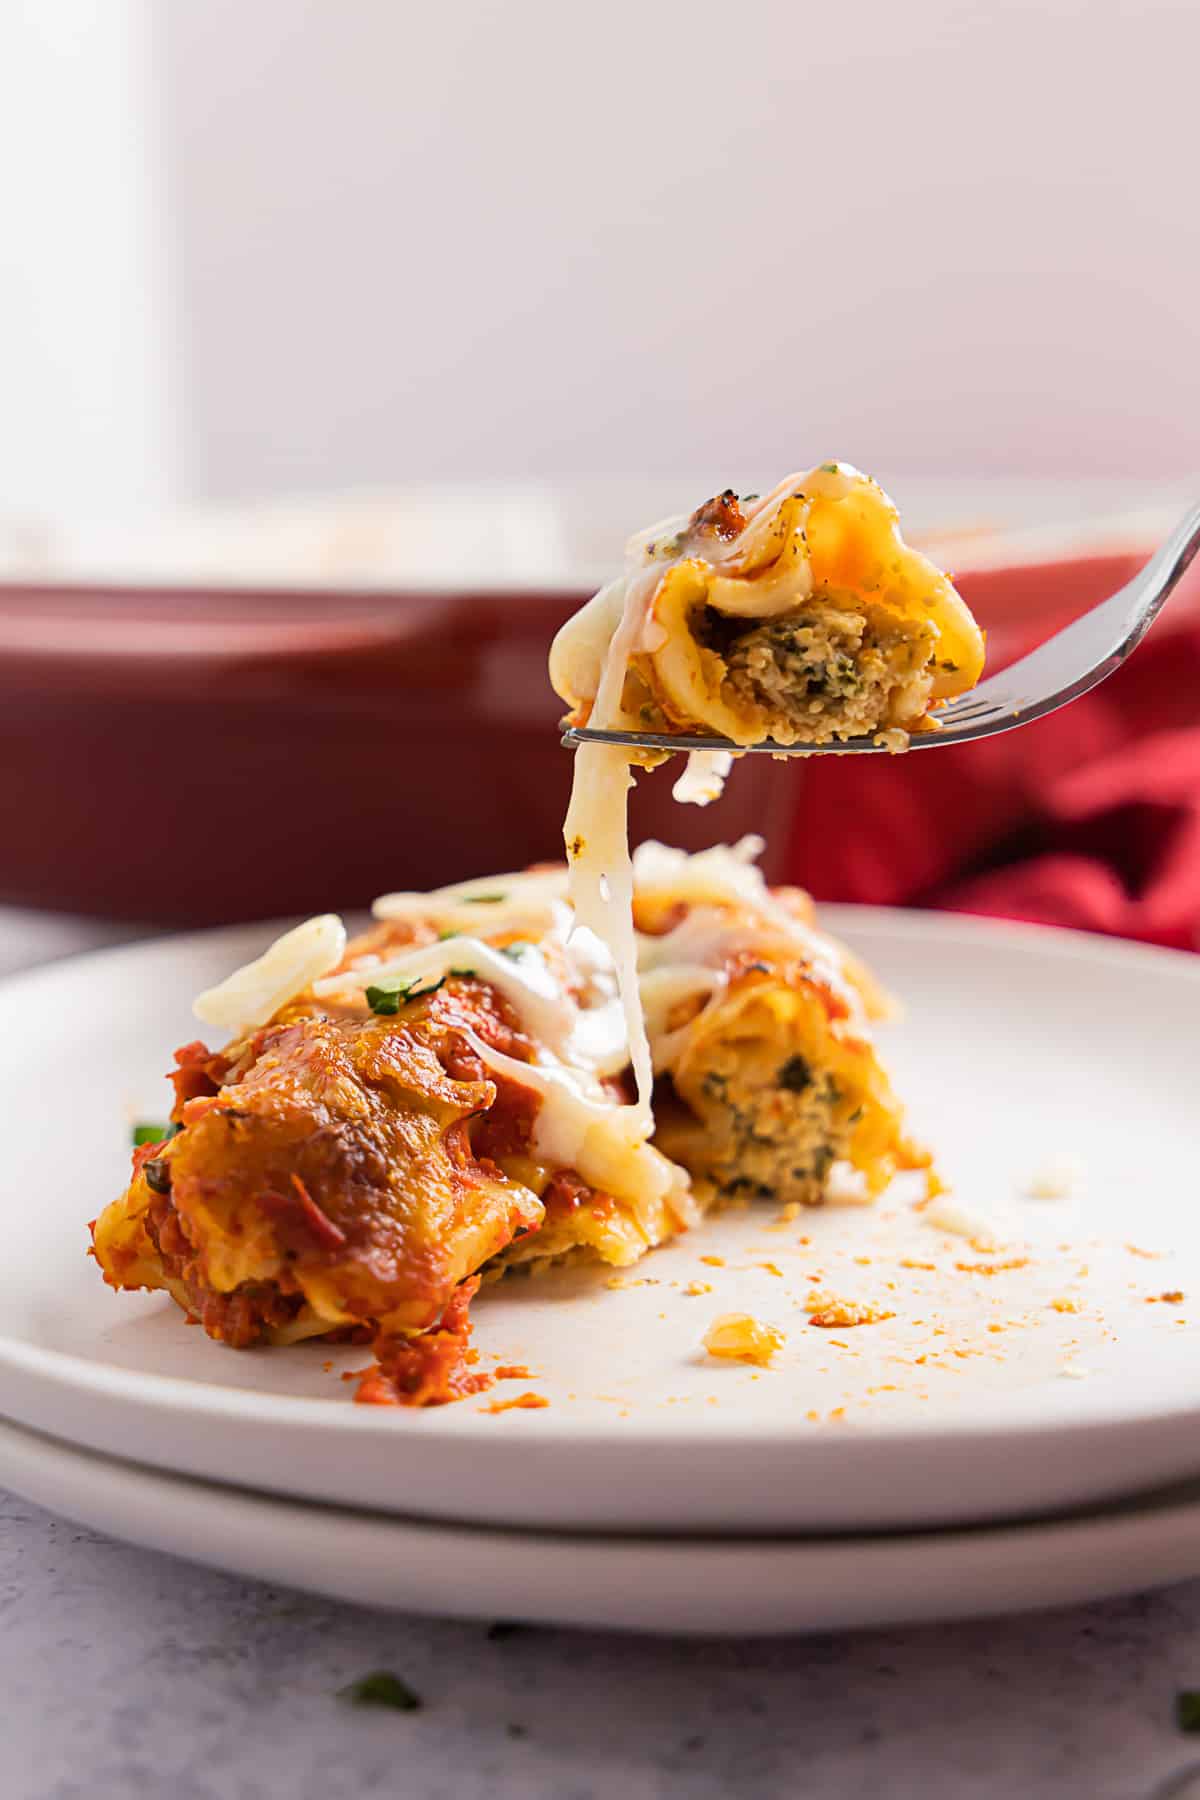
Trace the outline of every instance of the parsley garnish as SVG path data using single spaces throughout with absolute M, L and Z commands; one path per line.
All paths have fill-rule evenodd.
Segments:
M 778 1086 L 792 1092 L 802 1092 L 812 1084 L 812 1074 L 809 1065 L 803 1056 L 796 1054 L 787 1059 L 777 1072 L 776 1081 Z
M 438 932 L 438 941 L 445 941 L 463 934 L 456 930 L 442 930 Z
M 174 1135 L 178 1128 L 167 1124 L 141 1122 L 136 1124 L 132 1128 L 131 1140 L 134 1147 L 138 1147 L 168 1139 Z
M 434 993 L 444 984 L 444 976 L 424 987 L 418 985 L 420 978 L 415 976 L 411 981 L 366 986 L 365 997 L 370 1008 L 376 1015 L 387 1016 L 395 1015 L 402 1005 Z
M 449 975 L 455 977 L 463 979 L 475 978 L 477 973 L 474 968 L 468 967 L 455 967 L 448 971 Z
M 529 954 L 535 947 L 532 942 L 525 940 L 516 940 L 511 943 L 501 947 L 501 954 L 514 960 L 519 960 Z
M 835 462 L 821 464 L 820 467 L 821 472 L 825 472 L 831 474 L 835 474 L 839 472 L 839 465 Z
M 487 904 L 500 902 L 506 899 L 507 895 L 503 892 L 490 892 L 476 895 L 462 896 L 463 904 Z
M 421 1697 L 392 1671 L 378 1669 L 338 1690 L 338 1698 L 356 1706 L 379 1706 L 401 1711 L 419 1710 L 423 1704 Z
M 760 498 L 760 494 L 756 492 L 754 493 L 748 493 L 740 497 L 743 502 L 752 502 L 757 500 Z

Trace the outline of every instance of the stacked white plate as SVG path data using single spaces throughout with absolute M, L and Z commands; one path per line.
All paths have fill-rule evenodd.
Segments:
M 190 997 L 262 945 L 259 927 L 107 951 L 22 975 L 0 987 L 0 1032 L 9 1049 L 0 1160 L 6 1211 L 0 1305 L 0 1482 L 39 1502 L 142 1545 L 349 1599 L 412 1610 L 666 1631 L 792 1631 L 1049 1606 L 1200 1574 L 1200 1266 L 1195 1085 L 1200 964 L 1187 957 L 1033 929 L 859 909 L 829 909 L 828 918 L 907 1005 L 883 1046 L 918 1135 L 935 1146 L 959 1214 L 918 1209 L 903 1181 L 874 1208 L 831 1208 L 788 1219 L 769 1204 L 723 1215 L 625 1273 L 571 1269 L 486 1290 L 476 1308 L 480 1369 L 521 1368 L 472 1401 L 416 1413 L 354 1405 L 341 1376 L 365 1362 L 363 1349 L 231 1352 L 209 1341 L 161 1297 L 112 1294 L 87 1256 L 87 1222 L 124 1183 L 132 1119 L 162 1117 L 169 1048 L 194 1035 Z M 733 1310 L 776 1324 L 787 1341 L 768 1368 L 714 1361 L 700 1346 L 709 1323 Z M 816 1296 L 874 1307 L 873 1323 L 815 1326 Z M 547 1404 L 496 1408 L 529 1392 Z

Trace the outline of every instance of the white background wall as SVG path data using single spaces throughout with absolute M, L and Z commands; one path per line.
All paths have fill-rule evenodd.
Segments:
M 158 75 L 149 67 L 145 0 L 0 0 L 0 518 L 34 517 L 44 506 L 95 510 L 162 503 L 182 487 L 185 416 L 179 398 L 188 373 L 172 355 L 166 339 L 172 324 L 164 227 L 166 171 L 153 100 Z
M 23 280 L 0 282 L 0 483 L 54 494 L 59 444 L 76 492 L 90 467 L 106 493 L 228 497 L 436 477 L 765 470 L 837 453 L 886 470 L 1178 474 L 1200 469 L 1199 0 L 859 0 L 858 5 L 772 0 L 162 0 L 21 0 L 1 27 L 40 83 L 9 121 L 7 239 Z M 81 41 L 72 56 L 30 56 L 30 42 L 70 14 Z M 13 381 L 7 361 L 30 340 L 37 356 Z M 120 427 L 106 444 L 92 426 L 108 409 Z

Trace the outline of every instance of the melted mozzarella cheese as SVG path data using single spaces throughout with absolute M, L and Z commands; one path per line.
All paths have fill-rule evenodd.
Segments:
M 762 839 L 748 835 L 733 847 L 719 846 L 691 855 L 651 841 L 639 846 L 633 857 L 635 890 L 640 897 L 660 896 L 689 903 L 691 910 L 671 933 L 642 939 L 638 965 L 643 971 L 677 962 L 720 966 L 742 953 L 783 954 L 801 959 L 810 966 L 816 979 L 837 994 L 860 1026 L 863 1010 L 861 995 L 845 974 L 842 949 L 819 929 L 798 918 L 773 896 L 754 860 L 764 847 Z
M 556 906 L 566 895 L 567 881 L 566 871 L 556 868 L 516 872 L 488 878 L 479 878 L 430 892 L 399 892 L 382 896 L 373 903 L 372 915 L 382 921 L 426 920 L 444 929 L 483 930 L 512 929 L 515 925 L 528 922 L 542 929 L 554 922 Z
M 196 998 L 192 1009 L 204 1023 L 236 1037 L 268 1022 L 275 1013 L 339 963 L 345 951 L 346 933 L 342 920 L 335 914 L 317 916 L 283 934 L 260 956 Z
M 649 1210 L 665 1201 L 681 1226 L 693 1224 L 699 1216 L 685 1172 L 645 1141 L 636 1109 L 617 1103 L 570 1068 L 551 1063 L 525 1064 L 490 1046 L 469 1029 L 464 1033 L 481 1059 L 494 1072 L 538 1092 L 542 1101 L 533 1124 L 534 1152 L 556 1166 L 572 1168 L 592 1187 Z
M 628 793 L 634 781 L 629 753 L 616 745 L 585 744 L 576 749 L 571 797 L 563 830 L 569 870 L 568 895 L 579 923 L 597 934 L 612 956 L 624 1008 L 631 1060 L 637 1086 L 637 1114 L 644 1133 L 649 1133 L 653 1066 L 637 985 L 636 948 L 632 917 L 633 877 L 628 844 Z M 589 703 L 588 724 L 598 730 L 619 730 L 637 724 L 624 713 L 624 688 L 632 655 L 640 648 L 660 648 L 650 610 L 665 564 L 656 559 L 656 546 L 664 540 L 682 548 L 687 520 L 670 520 L 632 538 L 627 546 L 625 578 L 601 590 L 557 635 L 550 654 L 550 677 L 557 692 Z M 677 797 L 705 804 L 719 796 L 723 780 L 719 757 L 692 761 L 676 786 Z
M 641 1000 L 656 1074 L 668 1068 L 681 1048 L 695 1015 L 679 1028 L 671 1028 L 670 1020 L 680 1008 L 698 1000 L 703 1004 L 728 984 L 723 972 L 699 963 L 680 963 L 646 970 L 639 978 Z
M 584 744 L 575 753 L 572 793 L 563 829 L 568 861 L 568 895 L 578 923 L 596 934 L 612 956 L 624 1009 L 631 1061 L 637 1086 L 636 1116 L 644 1137 L 651 1129 L 650 1100 L 654 1074 L 637 991 L 636 952 L 632 919 L 633 879 L 628 846 L 628 792 L 633 783 L 629 754 L 616 745 Z M 624 580 L 621 619 L 606 651 L 589 720 L 596 729 L 620 729 L 624 723 L 623 692 L 630 659 L 646 621 L 660 571 L 642 563 L 642 543 L 635 539 L 630 550 L 631 565 Z
M 584 607 L 562 626 L 552 642 L 549 659 L 549 676 L 556 693 L 591 698 L 597 694 L 612 641 L 621 621 L 625 605 L 625 580 L 622 576 L 600 589 Z
M 650 1129 L 651 1061 L 637 993 L 636 952 L 632 920 L 633 886 L 627 839 L 626 796 L 633 779 L 623 753 L 613 746 L 588 744 L 576 751 L 572 797 L 564 829 L 570 864 L 569 892 L 578 924 L 595 934 L 612 957 L 622 1001 L 630 1057 L 635 1073 L 642 1135 Z
M 514 946 L 512 955 L 471 935 L 457 934 L 451 938 L 409 950 L 382 961 L 373 957 L 314 984 L 314 992 L 319 998 L 359 995 L 369 986 L 412 985 L 418 992 L 454 975 L 477 977 L 503 995 L 531 1036 L 564 1064 L 604 1075 L 618 1073 L 628 1061 L 621 1007 L 613 994 L 591 1008 L 581 1007 L 552 973 L 540 949 L 531 943 Z
M 686 903 L 716 902 L 760 906 L 770 897 L 767 885 L 755 862 L 765 847 L 763 838 L 753 834 L 744 836 L 734 846 L 720 845 L 691 854 L 651 840 L 639 845 L 633 856 L 634 883 L 638 896 L 651 897 L 658 893 Z
M 721 751 L 693 751 L 687 756 L 684 773 L 677 779 L 672 790 L 673 797 L 677 802 L 705 806 L 720 798 L 733 762 L 733 753 Z

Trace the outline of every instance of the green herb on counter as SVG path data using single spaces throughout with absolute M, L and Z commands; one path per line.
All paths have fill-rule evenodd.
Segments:
M 1175 1698 L 1175 1717 L 1178 1728 L 1183 1732 L 1191 1734 L 1200 1733 L 1200 1690 L 1185 1690 L 1177 1691 Z
M 338 1698 L 356 1706 L 382 1707 L 400 1711 L 418 1711 L 423 1705 L 421 1697 L 392 1671 L 378 1669 L 338 1690 Z

